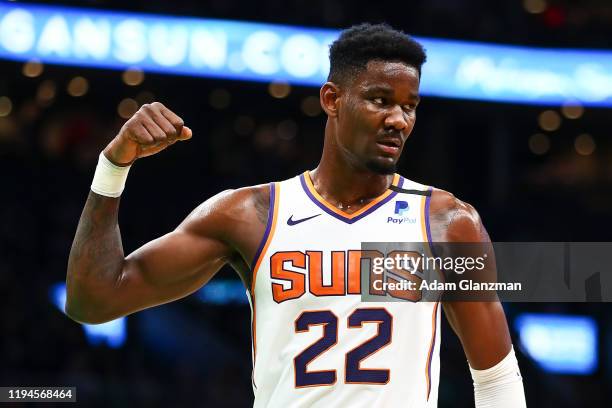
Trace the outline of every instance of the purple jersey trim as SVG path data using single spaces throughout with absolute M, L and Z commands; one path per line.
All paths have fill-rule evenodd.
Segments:
M 433 357 L 433 352 L 435 348 L 436 342 L 437 331 L 438 319 L 438 311 L 439 301 L 435 306 L 435 317 L 434 330 L 432 342 L 429 353 L 428 366 L 428 378 L 429 378 L 427 394 L 427 400 L 429 400 L 431 389 L 431 384 L 432 380 L 431 373 L 431 364 Z
M 268 217 L 264 234 L 261 240 L 257 251 L 252 261 L 251 266 L 251 273 L 254 274 L 254 269 L 269 236 L 271 231 L 271 226 L 273 221 L 275 202 L 276 198 L 275 183 L 270 183 L 270 200 L 268 213 Z
M 433 188 L 429 186 L 428 190 L 432 193 L 426 197 L 425 207 L 424 212 L 425 210 L 425 219 L 426 229 L 427 239 L 431 246 L 432 241 L 430 223 L 430 218 L 429 214 L 430 210 L 430 205 L 431 199 L 433 192 Z
M 305 175 L 301 173 L 300 177 L 300 181 L 303 189 L 306 194 L 311 200 L 315 204 L 321 209 L 330 215 L 337 219 L 349 224 L 352 224 L 370 214 L 380 207 L 388 202 L 396 196 L 398 192 L 393 191 L 389 196 L 377 203 L 366 211 L 358 216 L 352 218 L 348 218 L 338 214 L 334 212 L 321 203 L 317 198 L 313 196 L 308 187 L 305 180 Z M 398 186 L 401 187 L 403 186 L 404 178 L 400 175 L 398 182 Z

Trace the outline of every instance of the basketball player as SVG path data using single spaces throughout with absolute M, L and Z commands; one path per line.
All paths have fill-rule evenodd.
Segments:
M 323 153 L 318 167 L 288 180 L 222 192 L 200 205 L 173 231 L 124 256 L 118 222 L 119 199 L 130 167 L 137 159 L 156 154 L 176 142 L 192 138 L 192 132 L 177 115 L 160 103 L 143 105 L 102 152 L 75 237 L 68 264 L 66 313 L 74 320 L 87 323 L 101 323 L 186 296 L 206 284 L 224 264 L 231 264 L 245 283 L 252 307 L 253 383 L 256 407 L 429 407 L 437 406 L 441 309 L 438 302 L 361 303 L 359 277 L 355 273 L 361 242 L 489 242 L 488 236 L 475 209 L 444 190 L 432 189 L 395 174 L 396 164 L 415 123 L 421 69 L 426 57 L 423 48 L 408 36 L 385 25 L 364 24 L 347 29 L 330 48 L 330 77 L 320 90 L 320 102 L 327 116 Z M 447 317 L 462 342 L 473 377 L 476 407 L 525 407 L 524 392 L 503 309 L 498 302 L 448 302 L 443 305 Z M 417 222 L 399 224 L 388 221 L 399 201 L 400 207 L 416 217 Z

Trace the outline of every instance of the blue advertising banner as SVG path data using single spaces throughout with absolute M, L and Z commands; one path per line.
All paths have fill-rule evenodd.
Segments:
M 328 46 L 338 35 L 340 31 L 257 23 L 96 10 L 92 9 L 30 5 L 2 2 L 0 6 L 0 58 L 19 61 L 37 60 L 44 63 L 116 69 L 135 67 L 151 72 L 270 82 L 279 81 L 310 86 L 319 86 L 325 81 L 329 69 Z M 425 95 L 478 100 L 550 105 L 576 102 L 589 106 L 612 106 L 612 51 L 594 50 L 543 49 L 416 37 L 427 49 L 428 60 L 423 69 L 421 92 Z

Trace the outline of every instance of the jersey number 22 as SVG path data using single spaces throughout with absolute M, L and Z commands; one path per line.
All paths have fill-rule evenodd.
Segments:
M 360 368 L 361 361 L 380 350 L 391 342 L 392 324 L 392 316 L 385 308 L 357 308 L 348 318 L 348 328 L 362 328 L 364 323 L 376 323 L 378 327 L 378 334 L 347 353 L 345 357 L 345 382 L 350 383 L 383 385 L 389 382 L 389 369 L 366 369 Z M 336 370 L 307 371 L 307 365 L 320 355 L 333 347 L 338 342 L 338 318 L 331 310 L 320 310 L 318 311 L 305 311 L 295 320 L 295 329 L 297 333 L 309 331 L 310 326 L 323 325 L 323 336 L 317 341 L 304 350 L 294 358 L 295 378 L 295 387 L 303 387 L 333 385 L 336 381 Z

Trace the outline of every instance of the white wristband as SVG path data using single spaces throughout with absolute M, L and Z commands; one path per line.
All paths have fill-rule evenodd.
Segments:
M 470 369 L 474 383 L 475 408 L 525 408 L 526 404 L 521 373 L 520 372 L 513 347 L 508 355 L 496 365 L 488 369 L 482 370 L 476 370 L 470 367 Z
M 131 166 L 118 166 L 109 161 L 105 156 L 104 153 L 100 153 L 99 159 L 91 186 L 91 190 L 95 193 L 104 196 L 116 198 L 120 196 L 124 189 L 129 170 Z

